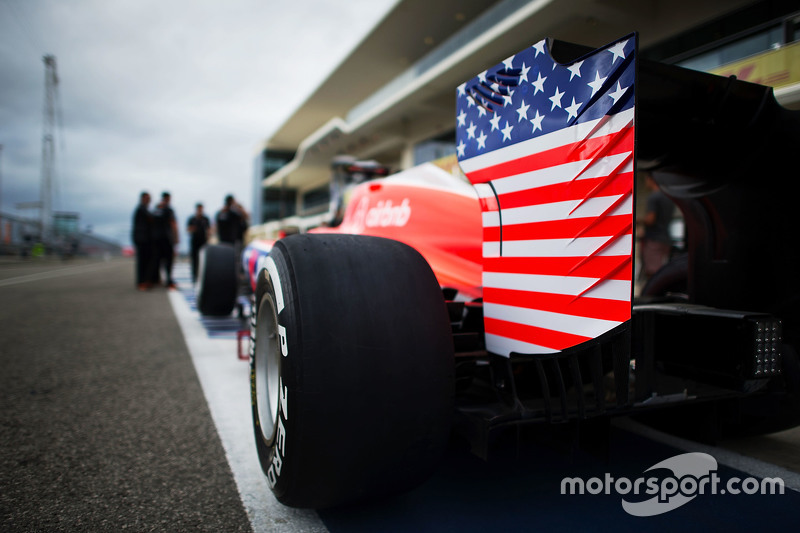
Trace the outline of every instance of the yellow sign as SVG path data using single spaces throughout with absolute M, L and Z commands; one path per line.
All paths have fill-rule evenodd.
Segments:
M 777 49 L 768 51 L 736 62 L 721 66 L 711 70 L 712 73 L 728 77 L 733 75 L 741 80 L 774 87 L 780 87 L 800 82 L 800 41 Z

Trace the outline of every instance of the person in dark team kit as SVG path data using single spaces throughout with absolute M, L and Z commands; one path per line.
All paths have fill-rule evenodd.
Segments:
M 644 228 L 644 233 L 641 239 L 642 272 L 645 279 L 649 278 L 668 262 L 670 255 L 672 244 L 670 232 L 670 224 L 674 216 L 675 204 L 661 191 L 651 174 L 646 174 L 646 186 L 650 193 L 647 199 L 645 216 L 641 221 Z
M 158 283 L 161 266 L 163 266 L 165 273 L 165 286 L 173 290 L 176 286 L 172 278 L 172 268 L 174 260 L 175 246 L 179 240 L 175 214 L 170 205 L 171 195 L 167 192 L 163 192 L 161 201 L 156 207 L 153 212 L 155 231 L 155 243 L 157 258 L 153 282 Z
M 149 193 L 143 191 L 140 196 L 140 201 L 133 215 L 132 241 L 136 250 L 136 284 L 138 289 L 143 291 L 149 289 L 152 285 L 155 256 L 154 231 L 154 219 L 148 208 L 151 200 Z
M 204 215 L 203 208 L 203 204 L 197 203 L 195 214 L 188 219 L 187 226 L 187 231 L 190 235 L 191 270 L 192 274 L 192 281 L 196 283 L 200 249 L 207 243 L 210 226 L 210 221 L 208 217 Z
M 242 243 L 249 218 L 243 207 L 237 203 L 232 195 L 228 195 L 225 199 L 223 208 L 217 213 L 215 218 L 216 226 L 216 233 L 220 242 L 228 243 L 236 246 Z
M 241 205 L 237 203 L 232 195 L 226 195 L 223 207 L 215 216 L 215 229 L 217 237 L 220 243 L 225 243 L 229 244 L 233 247 L 236 264 L 236 270 L 241 279 L 242 274 L 241 253 L 244 236 L 249 221 L 249 217 L 247 213 Z

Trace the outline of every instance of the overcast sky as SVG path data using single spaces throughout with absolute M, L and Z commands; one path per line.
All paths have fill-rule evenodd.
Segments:
M 140 190 L 148 190 L 155 196 L 169 189 L 181 226 L 200 200 L 213 215 L 230 192 L 250 211 L 255 156 L 261 144 L 296 109 L 389 10 L 397 0 L 72 0 L 0 0 L 0 177 L 1 211 L 36 218 L 36 210 L 16 209 L 17 203 L 39 201 L 45 89 L 44 54 L 56 56 L 61 124 L 56 130 L 56 180 L 53 187 L 53 209 L 80 212 L 81 228 L 91 225 L 96 234 L 128 244 L 131 218 Z

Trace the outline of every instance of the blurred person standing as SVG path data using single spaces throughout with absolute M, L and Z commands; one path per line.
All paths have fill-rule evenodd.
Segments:
M 249 217 L 247 213 L 241 205 L 237 203 L 232 195 L 226 195 L 223 207 L 215 216 L 215 228 L 217 237 L 220 243 L 225 243 L 229 244 L 233 247 L 236 265 L 236 270 L 238 274 L 240 283 L 242 281 L 243 271 L 241 261 L 241 253 L 244 235 L 249 223 Z
M 646 175 L 646 185 L 651 194 L 647 197 L 645 217 L 640 221 L 644 227 L 644 231 L 641 241 L 642 273 L 645 278 L 650 278 L 663 266 L 667 263 L 670 257 L 672 246 L 672 241 L 670 233 L 670 224 L 673 220 L 675 205 L 660 189 L 650 173 Z
M 172 268 L 174 260 L 175 251 L 175 247 L 179 241 L 179 236 L 175 214 L 170 205 L 171 197 L 170 192 L 163 192 L 161 201 L 153 211 L 154 223 L 155 246 L 157 258 L 155 271 L 153 279 L 153 283 L 159 283 L 160 271 L 163 265 L 165 275 L 165 286 L 173 290 L 176 286 L 172 278 Z
M 210 226 L 210 220 L 204 213 L 203 203 L 197 203 L 195 213 L 188 219 L 187 226 L 187 231 L 190 236 L 191 270 L 192 276 L 192 281 L 196 282 L 197 278 L 200 249 L 207 243 Z
M 149 289 L 152 285 L 153 272 L 155 264 L 154 218 L 149 209 L 151 198 L 148 192 L 141 192 L 139 204 L 133 213 L 133 223 L 131 239 L 135 247 L 136 255 L 136 284 L 138 289 L 143 291 Z
M 245 230 L 247 229 L 249 221 L 249 216 L 242 206 L 236 202 L 232 194 L 225 197 L 223 208 L 215 216 L 216 233 L 220 242 L 228 243 L 239 247 L 243 241 Z

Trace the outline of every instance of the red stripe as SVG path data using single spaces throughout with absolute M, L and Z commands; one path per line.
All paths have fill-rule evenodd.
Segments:
M 591 260 L 592 258 L 600 256 L 603 250 L 612 245 L 623 236 L 628 235 L 632 235 L 632 229 L 633 225 L 629 223 L 628 227 L 622 229 L 619 233 L 615 235 L 599 248 L 597 249 L 584 259 L 572 269 L 576 270 L 580 268 L 581 264 L 585 263 Z M 619 271 L 630 256 L 626 256 L 624 262 L 622 262 L 612 271 L 603 276 L 602 279 L 611 279 L 615 273 Z M 592 287 L 588 288 L 582 293 L 579 296 L 590 290 L 602 280 L 598 280 Z
M 572 209 L 571 214 L 579 207 L 589 199 L 598 196 L 599 192 L 603 190 L 607 185 L 617 178 L 618 175 L 623 174 L 622 169 L 626 167 L 633 158 L 633 152 L 630 152 L 622 162 L 617 165 L 594 189 L 588 193 L 585 199 Z M 631 172 L 630 183 L 630 191 L 633 191 L 633 177 Z
M 628 263 L 628 268 L 619 269 L 610 279 L 628 281 L 632 280 L 632 262 L 630 257 L 621 258 L 617 256 L 597 256 L 590 259 L 583 264 L 579 264 L 585 259 L 580 257 L 562 257 L 514 258 L 504 257 L 483 259 L 483 272 L 498 273 L 525 274 L 602 278 L 619 267 L 620 261 L 623 260 Z
M 534 344 L 555 350 L 563 350 L 591 339 L 591 337 L 582 336 L 531 326 L 513 323 L 486 317 L 484 319 L 486 333 L 501 336 L 528 343 Z
M 501 230 L 499 226 L 495 226 L 493 227 L 485 227 L 483 230 L 483 242 L 496 242 L 500 241 L 501 235 Z
M 257 282 L 257 272 L 255 272 L 256 264 L 260 254 L 257 251 L 253 250 L 249 258 L 248 271 L 250 274 L 250 279 L 252 290 L 255 291 Z
M 633 190 L 631 189 L 627 194 L 621 196 L 608 207 L 605 211 L 595 218 L 595 221 L 588 226 L 586 228 L 582 233 L 588 232 L 593 226 L 611 216 L 610 214 L 616 210 L 620 206 L 627 202 L 629 196 L 632 196 Z M 633 217 L 631 213 L 630 218 L 630 224 L 633 225 Z M 576 207 L 570 213 L 571 216 L 577 208 Z M 580 236 L 581 234 L 576 235 Z
M 579 237 L 605 237 L 617 234 L 622 229 L 631 224 L 631 215 L 618 215 L 598 219 L 591 217 L 508 225 L 502 226 L 502 236 L 504 241 L 547 239 L 570 239 Z
M 591 194 L 595 196 L 612 196 L 624 194 L 630 191 L 632 187 L 632 172 L 619 175 L 597 191 L 593 190 L 605 180 L 605 175 L 598 178 L 581 180 L 538 187 L 511 193 L 506 193 L 499 196 L 500 208 L 505 209 L 573 200 L 584 200 Z
M 620 148 L 633 145 L 633 128 L 629 127 L 619 132 L 558 147 L 480 169 L 465 174 L 473 184 L 484 183 L 499 178 L 537 170 L 576 161 L 592 159 L 604 150 L 608 150 L 608 145 L 612 143 Z
M 584 159 L 588 159 L 594 161 L 618 152 L 619 147 L 626 147 L 630 146 L 632 151 L 633 141 L 633 128 L 629 126 L 607 136 L 608 141 L 604 146 L 598 147 L 588 147 L 586 151 L 580 142 L 576 152 L 581 154 Z M 585 145 L 585 139 L 582 144 Z
M 483 197 L 479 198 L 480 207 L 482 212 L 498 211 L 499 209 L 496 195 L 490 197 Z
M 631 316 L 631 302 L 587 297 L 583 297 L 576 300 L 573 295 L 565 295 L 486 287 L 483 291 L 484 302 L 538 310 L 570 315 L 621 322 L 628 320 Z

